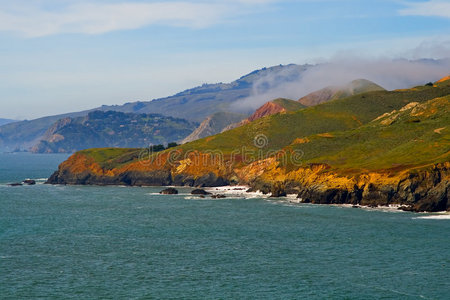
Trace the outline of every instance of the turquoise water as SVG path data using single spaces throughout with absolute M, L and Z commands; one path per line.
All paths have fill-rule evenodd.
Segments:
M 154 195 L 162 188 L 90 187 L 54 186 L 39 184 L 35 186 L 9 187 L 4 184 L 29 178 L 46 178 L 66 156 L 60 155 L 0 154 L 0 299 L 38 298 L 107 299 L 178 298 L 241 299 L 324 299 L 448 299 L 450 284 L 450 219 L 423 219 L 423 215 L 401 212 L 391 212 L 319 205 L 291 204 L 279 200 L 249 199 L 194 200 L 185 195 L 169 196 Z M 190 189 L 180 189 L 185 194 Z

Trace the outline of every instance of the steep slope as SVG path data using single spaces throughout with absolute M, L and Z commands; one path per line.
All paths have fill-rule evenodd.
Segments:
M 51 153 L 72 152 L 91 147 L 145 147 L 151 144 L 164 144 L 181 140 L 184 137 L 194 128 L 196 124 L 182 119 L 178 119 L 155 114 L 133 114 L 110 111 L 108 112 L 97 111 L 89 113 L 86 117 L 61 119 L 49 128 L 40 142 L 32 148 L 32 152 L 39 153 Z
M 367 92 L 376 91 L 382 91 L 385 89 L 380 86 L 370 81 L 363 79 L 359 79 L 351 82 L 345 85 L 341 86 L 330 86 L 314 92 L 307 95 L 297 100 L 301 103 L 306 106 L 312 106 L 316 105 L 333 100 L 342 99 L 351 96 L 356 95 Z
M 298 80 L 305 71 L 313 66 L 307 65 L 291 65 L 281 65 L 254 71 L 230 83 L 207 84 L 191 89 L 184 91 L 173 96 L 157 99 L 151 101 L 127 103 L 123 105 L 104 106 L 90 110 L 53 116 L 45 117 L 28 121 L 23 121 L 5 125 L 0 127 L 0 147 L 6 150 L 10 150 L 18 148 L 27 149 L 34 145 L 42 139 L 45 133 L 57 120 L 68 117 L 73 118 L 85 116 L 90 112 L 99 110 L 104 111 L 115 111 L 129 113 L 155 113 L 177 118 L 181 118 L 195 122 L 201 122 L 207 117 L 217 112 L 233 111 L 229 108 L 232 103 L 241 100 L 249 96 L 252 91 L 253 83 L 267 76 L 277 79 L 271 83 L 275 86 L 287 82 Z M 243 112 L 249 114 L 253 111 Z
M 187 137 L 181 143 L 185 143 L 220 133 L 223 129 L 229 125 L 240 121 L 246 117 L 247 115 L 228 112 L 219 112 L 212 115 L 207 118 Z
M 293 100 L 282 98 L 277 99 L 273 100 L 266 103 L 255 111 L 249 118 L 245 119 L 240 122 L 234 123 L 229 125 L 222 130 L 222 132 L 236 128 L 249 123 L 267 116 L 273 115 L 278 113 L 282 113 L 290 111 L 296 111 L 307 107 Z
M 297 193 L 304 202 L 323 203 L 345 203 L 369 205 L 403 204 L 410 210 L 423 211 L 434 211 L 450 209 L 448 199 L 450 172 L 450 81 L 446 80 L 431 86 L 422 86 L 407 90 L 372 92 L 333 101 L 294 112 L 269 116 L 227 132 L 190 143 L 156 154 L 147 155 L 140 149 L 130 149 L 117 154 L 107 155 L 115 150 L 95 149 L 78 152 L 62 164 L 50 179 L 48 183 L 154 185 L 163 184 L 213 186 L 234 183 L 247 184 L 256 189 L 278 195 L 284 192 Z

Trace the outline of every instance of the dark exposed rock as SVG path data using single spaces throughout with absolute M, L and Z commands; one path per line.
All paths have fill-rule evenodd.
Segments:
M 230 182 L 226 179 L 221 177 L 216 176 L 214 173 L 210 173 L 197 178 L 191 175 L 183 175 L 179 174 L 174 177 L 172 185 L 178 186 L 205 187 L 224 186 L 229 185 Z
M 384 206 L 392 204 L 402 204 L 401 210 L 418 212 L 427 211 L 433 212 L 438 211 L 450 211 L 450 202 L 448 201 L 450 190 L 450 182 L 447 180 L 449 171 L 445 164 L 435 165 L 431 170 L 411 174 L 399 182 L 398 185 L 382 185 L 378 186 L 372 183 L 369 183 L 361 187 L 355 186 L 350 190 L 331 188 L 327 188 L 326 183 L 306 186 L 300 186 L 300 191 L 297 197 L 302 199 L 302 203 L 333 204 L 343 204 L 362 205 L 372 207 Z M 258 186 L 264 186 L 264 183 L 258 183 Z
M 211 197 L 217 199 L 221 199 L 226 198 L 226 196 L 222 194 L 214 194 L 216 195 L 212 195 Z
M 27 179 L 29 180 L 24 180 L 23 183 L 29 185 L 35 185 L 36 183 L 36 181 L 35 180 Z
M 209 173 L 196 179 L 194 183 L 194 186 L 201 187 L 206 187 L 221 186 L 225 186 L 229 184 L 229 182 L 223 178 L 217 176 L 213 173 Z
M 194 195 L 208 195 L 212 194 L 208 192 L 203 189 L 193 189 L 195 190 L 191 191 L 191 194 Z
M 400 210 L 414 212 L 414 208 L 411 206 L 402 206 L 397 209 Z
M 174 194 L 178 194 L 178 190 L 174 188 L 169 188 L 165 189 L 161 191 L 160 190 L 160 194 L 170 195 Z
M 87 171 L 75 174 L 69 172 L 65 170 L 59 170 L 50 176 L 46 183 L 49 184 L 61 184 L 84 185 L 118 185 L 141 186 L 166 186 L 172 184 L 171 175 L 169 171 L 163 170 L 158 170 L 149 172 L 129 171 L 116 176 L 98 176 Z
M 13 187 L 17 186 L 21 186 L 24 184 L 20 183 L 10 183 L 12 184 L 8 184 L 8 186 L 13 186 Z

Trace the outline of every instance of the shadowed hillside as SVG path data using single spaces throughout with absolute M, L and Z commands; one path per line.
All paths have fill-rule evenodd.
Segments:
M 108 112 L 96 111 L 89 113 L 86 117 L 72 118 L 65 118 L 58 121 L 46 132 L 43 139 L 32 148 L 32 151 L 36 153 L 61 153 L 72 152 L 91 147 L 145 147 L 151 144 L 165 144 L 178 141 L 188 134 L 196 124 L 182 119 L 178 119 L 155 114 L 135 114 L 110 111 Z

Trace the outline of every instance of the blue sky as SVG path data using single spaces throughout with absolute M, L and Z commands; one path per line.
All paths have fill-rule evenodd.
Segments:
M 0 117 L 22 119 L 92 108 L 104 104 L 121 104 L 129 101 L 146 100 L 166 96 L 206 82 L 229 82 L 255 69 L 278 64 L 323 62 L 342 54 L 370 57 L 411 58 L 429 57 L 438 58 L 450 56 L 450 0 L 413 1 L 409 0 L 225 0 L 132 1 L 114 0 L 22 0 L 0 1 Z

